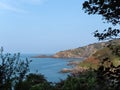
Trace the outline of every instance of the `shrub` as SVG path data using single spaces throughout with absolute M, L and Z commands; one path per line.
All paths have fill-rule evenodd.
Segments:
M 55 90 L 94 90 L 96 85 L 96 73 L 92 70 L 88 70 L 88 71 L 78 74 L 80 75 L 75 76 L 69 75 L 66 80 L 63 81 L 62 79 L 61 82 L 57 83 L 56 86 L 57 89 Z
M 39 74 L 29 73 L 31 74 L 27 75 L 24 81 L 16 84 L 15 89 L 16 90 L 28 90 L 35 89 L 35 90 L 39 88 L 39 87 L 43 87 L 47 88 L 47 85 L 50 85 L 48 81 L 47 83 L 47 81 L 43 75 Z M 41 90 L 41 89 L 40 88 L 40 90 Z
M 12 90 L 12 89 L 16 83 L 18 83 L 22 81 L 29 70 L 29 63 L 32 61 L 29 61 L 26 57 L 26 60 L 21 60 L 20 57 L 20 53 L 12 55 L 10 53 L 4 54 L 3 51 L 3 47 L 1 47 L 0 52 L 0 58 L 1 62 L 0 63 L 0 90 Z

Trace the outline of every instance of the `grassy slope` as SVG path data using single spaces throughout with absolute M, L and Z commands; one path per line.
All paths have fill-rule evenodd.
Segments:
M 59 52 L 54 55 L 54 57 L 61 58 L 78 58 L 83 57 L 83 58 L 91 56 L 91 55 L 99 49 L 104 46 L 105 43 L 104 42 L 102 43 L 96 43 L 85 46 L 73 49 L 62 51 Z
M 96 52 L 91 56 L 86 59 L 82 62 L 80 62 L 79 66 L 84 67 L 90 68 L 97 69 L 100 63 L 100 61 L 107 57 L 109 57 L 109 60 L 112 61 L 115 66 L 119 65 L 120 63 L 120 58 L 117 56 L 113 55 L 112 51 L 108 48 L 106 47 L 105 47 L 101 49 Z

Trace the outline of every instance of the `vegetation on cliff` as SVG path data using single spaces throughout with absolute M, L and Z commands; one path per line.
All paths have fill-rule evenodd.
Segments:
M 100 55 L 111 54 L 108 56 L 112 56 L 113 55 L 109 52 L 111 52 L 108 47 L 105 47 L 111 43 L 113 44 L 111 45 L 120 45 L 120 39 L 116 39 L 112 40 L 104 42 L 96 43 L 81 47 L 73 49 L 62 51 L 59 52 L 52 56 L 55 58 L 87 58 L 91 56 L 96 56 L 96 54 L 98 58 L 99 55 L 97 55 L 99 52 Z M 103 53 L 105 54 L 102 54 Z
M 117 52 L 117 49 L 120 45 L 120 39 L 114 39 L 116 40 L 112 40 L 105 43 L 104 47 L 98 50 L 90 56 L 81 62 L 80 62 L 79 66 L 84 67 L 96 69 L 98 68 L 100 63 L 101 63 L 104 58 L 109 57 L 110 61 L 116 66 L 118 66 L 120 63 L 119 57 L 117 55 L 113 54 L 113 52 Z M 109 47 L 110 44 L 113 49 L 114 47 L 114 51 L 110 49 L 110 45 Z
M 85 46 L 73 49 L 62 51 L 59 52 L 54 55 L 54 57 L 59 58 L 85 58 L 90 56 L 98 50 L 102 48 L 103 47 L 105 43 L 103 42 L 101 43 L 96 43 Z

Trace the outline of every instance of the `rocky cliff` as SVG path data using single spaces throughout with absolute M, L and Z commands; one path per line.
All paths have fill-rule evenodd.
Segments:
M 73 49 L 62 51 L 59 52 L 54 55 L 53 57 L 58 58 L 85 58 L 90 56 L 98 50 L 102 48 L 105 44 L 106 43 L 102 42 L 100 43 L 96 43 L 85 46 Z

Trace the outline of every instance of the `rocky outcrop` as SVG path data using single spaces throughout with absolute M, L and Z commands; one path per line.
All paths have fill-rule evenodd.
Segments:
M 64 68 L 59 72 L 64 73 L 69 73 L 77 75 L 78 74 L 87 70 L 89 69 L 85 67 L 75 66 L 75 67 L 70 69 L 68 68 Z
M 64 68 L 59 72 L 64 73 L 68 73 L 72 71 L 73 70 L 68 68 Z

